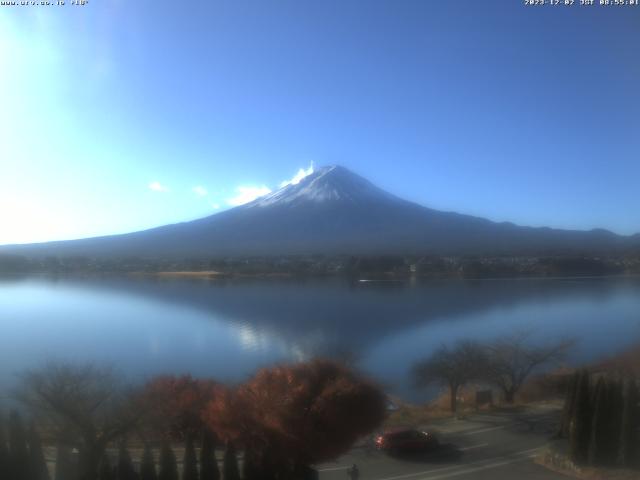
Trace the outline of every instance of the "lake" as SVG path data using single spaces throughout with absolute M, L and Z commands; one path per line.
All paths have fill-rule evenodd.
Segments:
M 384 384 L 389 391 L 417 401 L 425 396 L 412 388 L 409 375 L 412 364 L 439 346 L 463 339 L 487 340 L 522 329 L 530 329 L 535 342 L 574 336 L 578 340 L 567 361 L 571 364 L 592 361 L 620 351 L 640 341 L 640 281 L 639 277 L 475 280 L 433 280 L 403 284 L 353 283 L 338 279 L 280 280 L 203 280 L 118 277 L 92 278 L 59 278 L 31 277 L 0 280 L 0 386 L 4 391 L 15 382 L 16 374 L 52 359 L 112 364 L 136 382 L 160 373 L 187 373 L 232 382 L 244 379 L 261 366 L 320 355 L 356 357 L 359 368 Z

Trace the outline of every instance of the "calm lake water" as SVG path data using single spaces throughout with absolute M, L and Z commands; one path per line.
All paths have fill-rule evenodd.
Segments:
M 413 389 L 408 375 L 412 364 L 442 344 L 452 343 L 459 339 L 489 339 L 524 328 L 531 329 L 537 342 L 567 336 L 579 339 L 568 361 L 574 363 L 596 360 L 640 342 L 640 278 L 524 279 L 463 281 L 443 280 L 404 285 L 352 284 L 339 280 L 277 281 L 225 281 L 137 279 L 133 278 L 77 279 L 24 278 L 0 280 L 0 388 L 7 389 L 15 380 L 16 373 L 54 359 L 114 364 L 133 381 L 168 372 L 208 376 L 231 382 L 246 378 L 259 367 L 282 361 L 308 358 L 315 355 L 355 355 L 361 369 L 385 384 L 390 391 L 417 401 L 423 395 Z

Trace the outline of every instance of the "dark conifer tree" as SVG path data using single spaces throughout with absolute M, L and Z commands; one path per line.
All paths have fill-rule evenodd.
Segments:
M 224 456 L 223 465 L 223 480 L 240 480 L 236 451 L 235 447 L 233 443 L 229 441 L 227 444 Z
M 244 450 L 243 464 L 242 475 L 243 480 L 261 480 L 262 477 L 261 472 L 260 463 L 260 459 L 255 450 L 249 447 Z
M 197 457 L 192 436 L 188 435 L 185 442 L 185 448 L 183 462 L 183 471 L 182 480 L 198 480 L 198 472 Z
M 156 471 L 154 455 L 149 445 L 145 445 L 144 451 L 141 462 L 140 471 L 140 480 L 156 480 L 158 479 Z
M 29 433 L 29 455 L 30 459 L 29 464 L 30 471 L 29 480 L 49 480 L 50 476 L 44 455 L 40 438 L 35 426 L 32 423 Z
M 174 453 L 169 443 L 165 442 L 162 446 L 160 456 L 160 468 L 158 476 L 159 480 L 178 480 L 179 477 L 176 458 Z
M 623 405 L 622 388 L 622 384 L 618 378 L 612 378 L 607 381 L 608 395 L 608 401 L 609 407 L 607 413 L 607 440 L 603 454 L 606 465 L 612 465 L 616 463 L 618 454 L 620 447 L 621 432 Z
M 635 460 L 638 451 L 638 445 L 637 430 L 640 425 L 640 421 L 638 409 L 638 401 L 640 400 L 635 380 L 631 378 L 625 381 L 623 393 L 623 402 L 622 415 L 618 456 L 618 463 L 624 466 L 631 466 L 638 461 Z
M 70 449 L 67 445 L 59 444 L 58 443 L 56 455 L 55 476 L 55 480 L 76 480 L 75 470 L 73 463 Z
M 569 438 L 569 427 L 575 405 L 576 392 L 580 376 L 579 372 L 576 371 L 571 377 L 568 383 L 565 395 L 565 400 L 561 419 L 561 423 L 559 432 L 559 436 L 563 438 Z
M 298 478 L 302 480 L 318 480 L 319 476 L 317 470 L 307 465 L 301 464 L 295 467 L 294 472 L 295 478 Z
M 274 456 L 271 448 L 267 447 L 266 451 L 262 451 L 260 468 L 261 472 L 261 480 L 277 480 L 279 473 L 285 475 L 281 470 L 286 469 L 286 465 L 283 465 L 282 462 L 277 460 L 275 454 Z
M 593 412 L 591 428 L 591 437 L 589 446 L 588 461 L 590 465 L 602 465 L 605 460 L 605 454 L 607 446 L 608 437 L 607 432 L 609 427 L 607 414 L 609 409 L 607 385 L 601 376 L 597 381 L 593 398 Z
M 100 462 L 98 470 L 98 476 L 99 480 L 117 480 L 116 475 L 116 469 L 112 465 L 108 455 L 104 454 Z
M 589 373 L 586 369 L 581 372 L 576 392 L 575 404 L 573 413 L 570 424 L 570 456 L 573 461 L 577 463 L 583 463 L 587 462 L 590 440 L 591 414 L 590 395 L 591 397 Z
M 204 432 L 202 447 L 200 454 L 200 474 L 201 480 L 220 480 L 220 473 L 215 453 L 216 438 L 214 434 L 209 432 Z
M 14 410 L 10 415 L 9 422 L 9 456 L 10 478 L 13 480 L 29 480 L 29 456 L 25 429 L 20 414 Z
M 137 477 L 130 454 L 124 442 L 120 446 L 118 456 L 117 476 L 117 480 L 137 480 Z
M 9 453 L 7 444 L 6 440 L 4 418 L 0 413 L 0 479 L 9 478 Z

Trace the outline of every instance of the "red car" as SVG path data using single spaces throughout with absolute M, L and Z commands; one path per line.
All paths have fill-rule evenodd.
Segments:
M 411 453 L 425 452 L 436 449 L 439 445 L 438 439 L 432 434 L 422 431 L 409 429 L 390 431 L 377 436 L 375 441 L 377 449 L 385 451 L 392 454 Z

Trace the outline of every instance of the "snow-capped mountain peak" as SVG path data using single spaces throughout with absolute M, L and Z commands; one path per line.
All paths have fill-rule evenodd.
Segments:
M 280 189 L 256 200 L 246 205 L 247 208 L 264 207 L 278 205 L 287 205 L 291 206 L 312 203 L 317 204 L 333 202 L 363 203 L 378 199 L 392 200 L 398 198 L 380 189 L 362 177 L 341 166 L 331 165 L 319 169 L 302 179 L 299 183 L 287 185 Z

